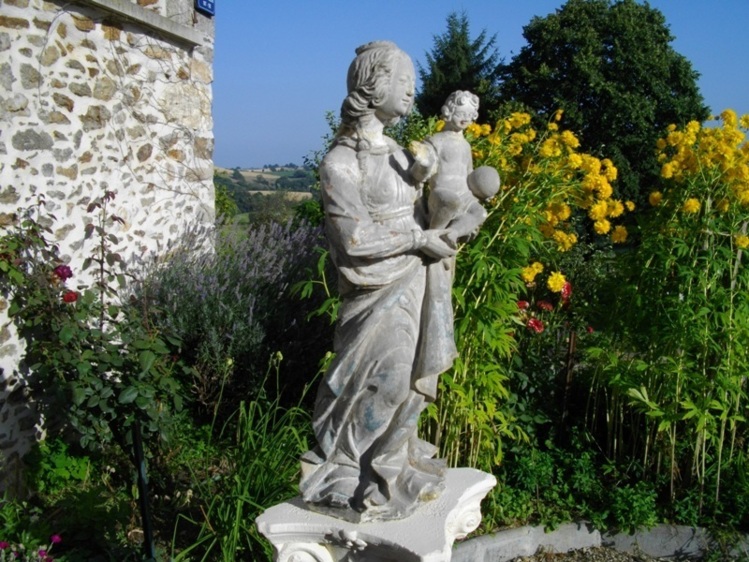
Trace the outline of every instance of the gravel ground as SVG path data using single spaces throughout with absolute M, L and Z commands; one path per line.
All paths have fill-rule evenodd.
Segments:
M 596 548 L 585 548 L 567 553 L 561 554 L 547 553 L 541 552 L 531 556 L 523 556 L 513 559 L 512 562 L 668 562 L 673 562 L 673 559 L 659 558 L 654 558 L 644 555 L 635 555 L 619 552 L 609 548 L 601 547 Z

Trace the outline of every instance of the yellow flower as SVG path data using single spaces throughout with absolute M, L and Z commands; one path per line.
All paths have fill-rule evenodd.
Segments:
M 626 209 L 630 212 L 634 211 L 635 207 L 635 203 L 631 201 L 627 201 L 625 204 Z
M 730 204 L 729 200 L 725 198 L 723 198 L 716 203 L 716 208 L 718 212 L 723 213 L 727 212 L 729 210 Z
M 588 215 L 591 220 L 596 221 L 604 219 L 607 215 L 608 211 L 608 205 L 606 201 L 599 201 L 592 205 L 588 211 Z
M 553 119 L 558 122 L 559 121 L 560 121 L 563 115 L 564 110 L 562 109 L 558 109 L 555 113 Z
M 553 272 L 549 277 L 547 283 L 547 287 L 553 292 L 558 293 L 562 291 L 566 282 L 566 278 L 562 273 L 558 272 Z
M 557 244 L 558 251 L 563 252 L 569 251 L 574 245 L 577 241 L 577 236 L 573 233 L 567 233 L 563 231 L 559 230 L 555 230 L 552 237 Z
M 608 211 L 608 217 L 615 218 L 621 216 L 624 212 L 624 205 L 620 201 L 616 200 L 610 200 L 607 205 Z
M 481 135 L 484 136 L 488 136 L 491 132 L 491 126 L 488 124 L 485 124 L 481 125 Z
M 514 112 L 510 115 L 509 122 L 512 128 L 519 128 L 531 122 L 531 118 L 529 113 Z
M 563 202 L 557 202 L 549 205 L 549 210 L 555 218 L 559 221 L 564 221 L 568 219 L 571 215 L 571 208 L 567 203 Z
M 563 143 L 567 146 L 571 148 L 578 148 L 580 145 L 580 143 L 576 136 L 570 131 L 566 130 L 561 133 L 561 139 Z
M 701 204 L 698 199 L 694 198 L 688 198 L 684 203 L 682 207 L 682 211 L 686 213 L 695 214 L 699 212 L 701 207 Z
M 651 192 L 648 199 L 651 206 L 659 206 L 662 201 L 662 193 L 658 191 L 653 191 L 655 192 Z
M 610 159 L 607 158 L 602 160 L 602 165 L 604 168 L 604 175 L 608 181 L 615 181 L 618 176 L 618 170 Z
M 475 137 L 477 137 L 481 136 L 481 126 L 475 123 L 472 123 L 466 127 L 466 133 L 467 133 Z
M 557 123 L 552 123 L 554 122 L 550 123 L 549 123 L 547 127 L 549 131 L 556 131 L 558 130 L 558 126 Z
M 674 173 L 674 162 L 667 162 L 662 166 L 661 171 L 661 176 L 665 179 L 669 179 L 673 177 Z
M 596 188 L 601 199 L 607 199 L 611 197 L 613 193 L 613 189 L 605 176 L 599 176 L 597 179 L 597 184 Z
M 445 125 L 445 121 L 441 119 L 437 121 L 435 128 L 436 131 L 438 132 L 442 131 Z
M 623 243 L 626 241 L 628 234 L 626 227 L 619 225 L 614 228 L 614 229 L 611 235 L 611 239 L 613 243 Z
M 543 157 L 553 157 L 561 155 L 561 148 L 558 142 L 556 137 L 553 136 L 545 140 L 544 140 L 539 149 L 539 155 Z
M 749 236 L 742 234 L 735 236 L 735 243 L 738 248 L 742 249 L 746 249 L 749 245 Z
M 723 121 L 725 126 L 732 128 L 736 127 L 738 120 L 737 115 L 735 111 L 731 109 L 726 109 L 719 115 Z
M 594 222 L 594 228 L 595 232 L 601 235 L 608 233 L 611 229 L 611 225 L 609 221 L 605 219 L 601 219 Z
M 568 157 L 568 163 L 571 168 L 576 169 L 581 168 L 583 160 L 579 154 L 575 153 L 571 153 Z
M 741 128 L 745 129 L 749 129 L 749 114 L 744 114 L 739 120 L 739 124 Z

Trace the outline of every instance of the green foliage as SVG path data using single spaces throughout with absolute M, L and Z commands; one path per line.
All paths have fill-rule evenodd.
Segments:
M 611 508 L 616 528 L 625 532 L 633 532 L 639 528 L 650 528 L 659 523 L 656 514 L 656 494 L 651 483 L 638 482 L 631 486 L 627 485 L 613 488 L 611 498 Z
M 24 458 L 27 468 L 26 476 L 29 482 L 36 491 L 51 496 L 59 495 L 73 487 L 85 485 L 91 476 L 92 465 L 88 456 L 77 456 L 69 453 L 69 446 L 61 439 L 39 441 Z
M 237 214 L 238 210 L 237 204 L 234 200 L 226 184 L 221 181 L 217 181 L 218 176 L 214 176 L 215 198 L 215 205 L 216 215 L 218 219 L 225 219 L 230 218 Z
M 164 334 L 151 329 L 135 308 L 122 304 L 116 289 L 125 285 L 125 271 L 122 257 L 111 249 L 119 240 L 106 230 L 113 223 L 122 221 L 108 209 L 115 193 L 108 192 L 89 204 L 87 211 L 95 216 L 86 227 L 86 238 L 94 241 L 90 256 L 84 261 L 83 269 L 91 268 L 94 281 L 90 287 L 81 284 L 78 291 L 67 288 L 66 281 L 75 274 L 61 259 L 58 248 L 51 240 L 51 228 L 44 224 L 54 224 L 54 217 L 43 215 L 43 198 L 35 207 L 19 211 L 20 221 L 6 229 L 0 241 L 0 270 L 6 274 L 0 280 L 0 289 L 9 302 L 8 312 L 25 344 L 22 367 L 30 372 L 27 383 L 37 406 L 46 419 L 49 433 L 53 434 L 68 423 L 78 432 L 82 446 L 95 450 L 112 439 L 126 451 L 132 438 L 130 430 L 136 419 L 141 422 L 146 436 L 154 440 L 167 438 L 170 413 L 181 406 L 180 388 L 172 375 L 177 366 L 169 351 Z
M 272 400 L 262 393 L 255 400 L 241 403 L 231 426 L 226 427 L 230 441 L 224 455 L 230 470 L 210 492 L 200 485 L 198 492 L 207 504 L 201 509 L 202 520 L 181 516 L 175 527 L 175 537 L 183 527 L 197 526 L 199 530 L 196 540 L 187 548 L 173 554 L 175 562 L 186 560 L 219 560 L 230 562 L 239 559 L 253 560 L 270 559 L 272 555 L 271 547 L 258 532 L 254 521 L 265 509 L 296 496 L 299 473 L 299 456 L 309 449 L 308 440 L 311 427 L 308 412 L 299 406 L 284 409 L 277 398 Z M 281 358 L 277 356 L 271 360 L 271 369 L 277 370 Z
M 643 204 L 647 192 L 656 179 L 658 167 L 652 149 L 659 134 L 671 123 L 684 124 L 691 119 L 702 120 L 709 114 L 697 86 L 697 74 L 686 59 L 670 46 L 673 39 L 661 11 L 633 0 L 568 0 L 559 10 L 547 16 L 534 18 L 523 30 L 527 44 L 502 70 L 501 99 L 521 103 L 536 112 L 545 121 L 560 108 L 565 112 L 564 125 L 580 134 L 583 148 L 595 154 L 603 152 L 614 161 L 620 173 L 620 195 Z
M 465 13 L 460 14 L 453 12 L 447 16 L 447 30 L 441 35 L 434 36 L 434 45 L 431 52 L 426 54 L 426 67 L 417 66 L 423 87 L 416 97 L 416 105 L 423 116 L 440 116 L 442 106 L 450 93 L 457 90 L 468 90 L 479 96 L 481 100 L 480 114 L 482 121 L 485 121 L 489 111 L 498 105 L 498 96 L 499 56 L 495 48 L 496 36 L 487 38 L 486 31 L 482 31 L 475 39 L 471 38 L 468 19 Z

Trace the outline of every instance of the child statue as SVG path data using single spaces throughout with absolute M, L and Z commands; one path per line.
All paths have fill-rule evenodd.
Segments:
M 455 241 L 468 239 L 476 233 L 487 217 L 486 211 L 480 202 L 493 197 L 499 189 L 500 182 L 497 170 L 487 165 L 474 170 L 471 147 L 464 137 L 464 131 L 478 116 L 479 98 L 469 91 L 454 91 L 447 99 L 442 108 L 442 116 L 445 122 L 443 130 L 431 136 L 422 143 L 414 142 L 409 147 L 415 158 L 413 173 L 428 180 L 430 191 L 428 202 L 431 229 L 449 229 L 451 238 Z

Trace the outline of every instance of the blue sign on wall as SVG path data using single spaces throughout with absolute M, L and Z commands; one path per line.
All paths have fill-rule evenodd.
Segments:
M 197 10 L 203 13 L 211 16 L 215 15 L 215 0 L 195 0 L 195 6 Z

